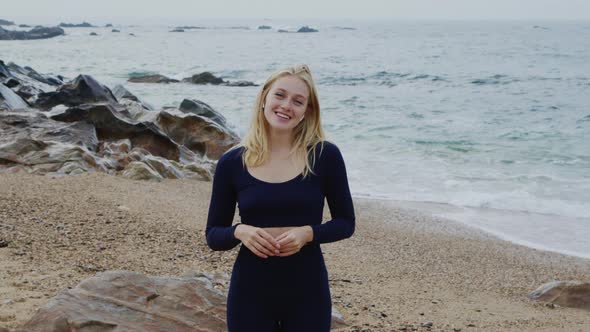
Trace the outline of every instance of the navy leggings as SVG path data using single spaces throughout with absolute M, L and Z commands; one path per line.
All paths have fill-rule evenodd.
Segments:
M 241 247 L 232 272 L 227 305 L 227 320 L 229 332 L 326 332 L 330 331 L 331 315 L 331 300 L 327 273 L 322 253 L 319 245 L 306 245 L 297 253 L 288 257 L 270 257 L 263 259 L 255 255 L 245 246 Z

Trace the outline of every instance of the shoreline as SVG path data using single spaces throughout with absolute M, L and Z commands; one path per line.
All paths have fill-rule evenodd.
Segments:
M 555 279 L 587 281 L 590 277 L 588 260 L 529 248 L 501 240 L 491 235 L 450 220 L 425 215 L 406 208 L 397 208 L 386 202 L 354 198 L 358 227 L 352 238 L 322 246 L 329 274 L 333 306 L 341 312 L 349 327 L 345 331 L 389 331 L 412 326 L 419 331 L 523 331 L 581 331 L 590 325 L 588 311 L 566 308 L 552 308 L 527 299 L 526 295 L 542 284 Z M 189 271 L 230 274 L 237 250 L 213 252 L 205 244 L 204 233 L 211 183 L 192 180 L 137 181 L 96 173 L 75 176 L 55 177 L 20 174 L 0 174 L 0 236 L 8 241 L 8 247 L 0 248 L 0 279 L 4 281 L 0 287 L 0 327 L 13 329 L 30 319 L 36 310 L 58 293 L 101 271 L 123 269 L 151 275 L 181 275 Z M 434 323 L 430 330 L 420 325 L 426 322 Z M 330 217 L 326 207 L 325 218 Z
M 582 251 L 578 249 L 571 250 L 567 248 L 572 246 L 572 241 L 582 242 L 579 238 L 586 238 L 586 232 L 590 238 L 590 228 L 576 232 L 569 232 L 577 234 L 569 239 L 562 239 L 562 243 L 545 244 L 520 236 L 513 235 L 508 231 L 499 227 L 494 227 L 494 223 L 507 217 L 518 222 L 527 223 L 540 222 L 540 228 L 544 229 L 544 233 L 552 233 L 547 231 L 552 223 L 558 222 L 562 225 L 567 222 L 572 228 L 585 223 L 590 223 L 590 218 L 580 218 L 558 215 L 534 212 L 497 209 L 493 208 L 481 208 L 455 205 L 447 203 L 416 201 L 407 201 L 353 194 L 353 199 L 366 200 L 373 200 L 387 202 L 394 208 L 406 209 L 435 218 L 441 218 L 462 224 L 466 227 L 475 229 L 495 237 L 501 240 L 535 249 L 590 260 L 590 247 L 587 243 Z M 540 232 L 535 234 L 528 234 L 529 238 L 542 233 Z M 473 222 L 474 219 L 480 219 L 480 222 Z M 577 243 L 578 247 L 585 244 Z M 561 233 L 565 233 L 565 230 L 561 229 Z M 513 226 L 517 228 L 519 224 Z M 586 247 L 589 251 L 585 251 Z

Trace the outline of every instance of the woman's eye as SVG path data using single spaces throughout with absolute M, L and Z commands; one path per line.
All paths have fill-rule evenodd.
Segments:
M 281 93 L 275 93 L 275 96 L 282 97 L 283 97 L 283 94 Z
M 300 106 L 304 104 L 300 101 L 296 101 L 295 103 Z

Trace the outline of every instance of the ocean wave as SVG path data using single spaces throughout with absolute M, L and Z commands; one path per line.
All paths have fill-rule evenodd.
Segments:
M 419 74 L 411 73 L 405 73 L 382 71 L 380 71 L 375 73 L 362 76 L 330 76 L 319 79 L 319 83 L 325 85 L 345 85 L 349 86 L 364 85 L 376 85 L 393 87 L 405 83 L 412 83 L 420 81 L 441 82 L 447 82 L 446 78 L 436 75 L 427 74 L 423 73 Z

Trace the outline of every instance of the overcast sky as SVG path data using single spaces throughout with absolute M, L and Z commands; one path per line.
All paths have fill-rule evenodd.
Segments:
M 77 17 L 133 17 L 234 18 L 331 18 L 335 19 L 354 18 L 362 19 L 371 18 L 401 18 L 408 19 L 425 18 L 448 19 L 590 19 L 590 0 L 359 0 L 299 0 L 295 1 L 265 0 L 137 0 L 32 0 L 23 1 L 2 0 L 0 18 L 37 17 L 54 17 L 58 18 Z

